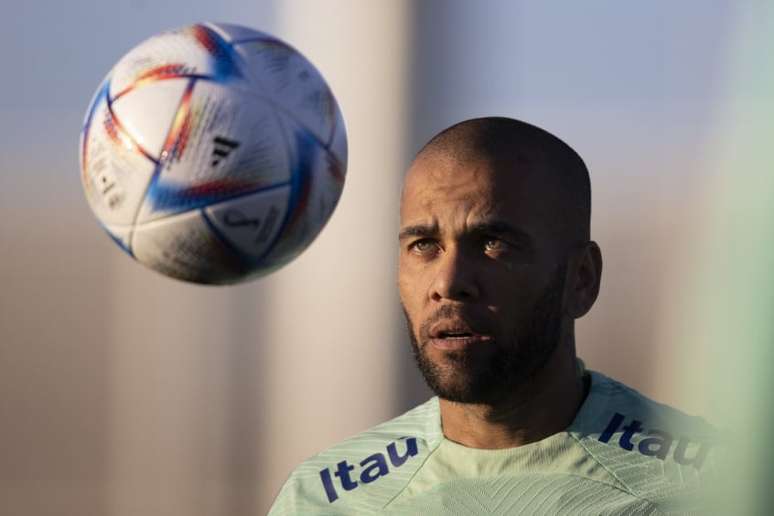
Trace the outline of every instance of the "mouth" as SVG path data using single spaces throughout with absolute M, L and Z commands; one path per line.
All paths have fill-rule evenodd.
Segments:
M 488 334 L 474 329 L 469 325 L 463 321 L 439 323 L 431 329 L 429 343 L 435 348 L 441 350 L 459 350 L 470 346 L 482 344 L 492 340 L 492 336 Z

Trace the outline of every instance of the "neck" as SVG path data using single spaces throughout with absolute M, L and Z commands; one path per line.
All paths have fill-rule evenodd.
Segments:
M 567 347 L 559 346 L 546 365 L 530 380 L 529 384 L 518 390 L 510 397 L 496 405 L 459 403 L 441 399 L 440 404 L 442 428 L 446 438 L 470 448 L 494 449 L 511 448 L 538 441 L 566 429 L 573 421 L 585 397 L 584 381 L 577 373 L 576 359 L 573 344 L 571 353 L 567 353 Z

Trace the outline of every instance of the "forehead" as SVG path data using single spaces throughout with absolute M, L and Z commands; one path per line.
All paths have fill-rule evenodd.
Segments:
M 551 223 L 551 213 L 550 206 L 555 199 L 548 179 L 537 162 L 525 159 L 512 159 L 506 164 L 484 159 L 461 161 L 445 156 L 420 156 L 412 165 L 406 177 L 401 202 L 401 225 L 414 224 L 463 225 L 475 221 L 497 218 L 526 229 L 537 231 L 548 229 Z

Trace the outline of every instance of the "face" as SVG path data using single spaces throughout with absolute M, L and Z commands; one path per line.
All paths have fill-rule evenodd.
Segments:
M 561 229 L 556 222 L 556 197 L 537 167 L 527 164 L 506 169 L 485 161 L 462 163 L 439 157 L 420 157 L 408 172 L 401 207 L 399 290 L 417 363 L 429 386 L 442 398 L 465 403 L 496 403 L 500 397 L 527 384 L 532 376 L 542 369 L 559 345 L 566 322 L 563 305 L 567 266 Z

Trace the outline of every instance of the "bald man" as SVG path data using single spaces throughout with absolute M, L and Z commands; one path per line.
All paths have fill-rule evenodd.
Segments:
M 454 514 L 653 514 L 680 513 L 700 509 L 702 484 L 710 473 L 714 430 L 702 420 L 657 403 L 601 373 L 587 370 L 576 355 L 574 321 L 589 312 L 598 295 L 602 270 L 601 250 L 590 238 L 591 193 L 588 172 L 582 158 L 559 138 L 530 124 L 506 118 L 481 118 L 458 123 L 435 136 L 418 154 L 406 175 L 401 202 L 399 242 L 399 289 L 410 340 L 419 370 L 436 396 L 408 412 L 314 456 L 295 469 L 281 491 L 270 514 Z

